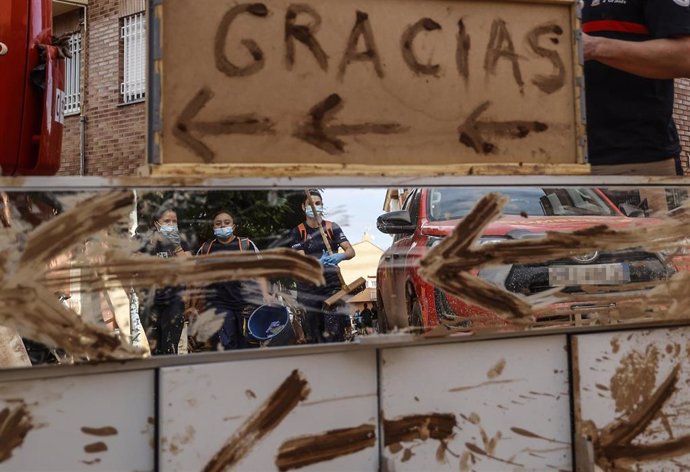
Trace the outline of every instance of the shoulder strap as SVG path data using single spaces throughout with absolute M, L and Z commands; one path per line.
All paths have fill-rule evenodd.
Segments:
M 334 239 L 334 233 L 332 223 L 331 221 L 325 221 L 325 227 L 329 240 L 333 241 Z
M 305 226 L 304 223 L 300 223 L 297 228 L 300 236 L 300 238 L 302 241 L 306 241 L 307 237 L 307 231 Z
M 213 244 L 214 243 L 216 242 L 216 239 L 212 239 L 214 240 L 207 241 L 202 245 L 197 254 L 197 255 L 200 254 L 205 255 L 209 254 Z
M 334 240 L 334 233 L 332 223 L 333 222 L 325 220 L 323 221 L 328 238 L 332 241 Z M 299 232 L 301 241 L 307 241 L 307 231 L 303 222 L 297 228 Z
M 251 248 L 252 243 L 251 242 L 248 238 L 239 238 L 239 248 L 240 252 L 242 252 Z

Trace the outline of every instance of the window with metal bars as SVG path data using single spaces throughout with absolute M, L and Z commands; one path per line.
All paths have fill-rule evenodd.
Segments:
M 139 101 L 144 98 L 146 86 L 145 70 L 146 54 L 145 15 L 143 12 L 121 18 L 122 20 L 121 32 L 122 48 L 122 80 L 120 88 L 121 98 L 122 103 L 129 103 Z
M 75 33 L 70 36 L 68 44 L 72 57 L 65 60 L 65 87 L 64 110 L 64 115 L 72 115 L 80 113 L 80 84 L 81 62 L 81 33 Z

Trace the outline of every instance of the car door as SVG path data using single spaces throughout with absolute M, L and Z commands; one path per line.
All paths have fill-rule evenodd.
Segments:
M 415 226 L 415 231 L 411 234 L 403 234 L 397 235 L 391 251 L 391 260 L 389 265 L 391 268 L 391 284 L 392 288 L 391 305 L 387 310 L 393 310 L 392 316 L 399 320 L 403 326 L 407 324 L 407 306 L 406 287 L 411 268 L 409 265 L 410 260 L 410 256 L 409 252 L 414 245 L 415 237 L 419 234 L 418 223 L 421 193 L 421 189 L 416 189 L 406 200 L 403 206 L 403 210 L 409 211 L 411 221 Z

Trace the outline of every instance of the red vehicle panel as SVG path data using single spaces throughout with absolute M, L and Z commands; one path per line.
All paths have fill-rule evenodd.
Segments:
M 378 226 L 381 231 L 396 235 L 393 244 L 382 256 L 377 273 L 377 292 L 380 322 L 387 324 L 389 328 L 411 326 L 434 327 L 442 319 L 475 327 L 489 326 L 509 328 L 509 324 L 496 314 L 446 294 L 421 278 L 418 272 L 419 261 L 434 244 L 451 233 L 460 220 L 489 189 L 471 188 L 443 189 L 415 189 L 407 199 L 402 211 L 379 216 Z M 561 189 L 518 188 L 495 190 L 506 194 L 510 199 L 503 216 L 489 225 L 482 236 L 480 243 L 498 243 L 502 240 L 538 237 L 548 231 L 569 232 L 604 224 L 615 229 L 621 229 L 635 225 L 659 224 L 659 220 L 648 218 L 630 218 L 623 215 L 602 192 L 595 189 Z M 675 271 L 662 255 L 641 251 L 596 252 L 592 260 L 574 258 L 529 266 L 511 265 L 484 268 L 476 273 L 480 277 L 514 293 L 529 295 L 551 288 L 553 270 L 576 268 L 576 273 L 596 270 L 603 265 L 631 282 L 640 282 L 667 278 Z M 573 314 L 597 306 L 565 303 L 557 307 L 564 313 Z M 579 286 L 574 284 L 567 290 L 578 290 Z
M 0 3 L 0 52 L 5 54 L 0 55 L 0 82 L 3 86 L 0 90 L 0 126 L 3 131 L 0 135 L 0 165 L 3 175 L 52 175 L 59 169 L 63 124 L 64 61 L 60 57 L 57 48 L 52 45 L 52 0 L 8 0 Z

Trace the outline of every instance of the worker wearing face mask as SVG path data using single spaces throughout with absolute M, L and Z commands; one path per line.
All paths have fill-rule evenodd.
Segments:
M 211 284 L 203 290 L 203 300 L 194 305 L 201 305 L 203 310 L 211 310 L 218 316 L 223 317 L 224 321 L 221 330 L 210 340 L 213 348 L 219 345 L 224 349 L 235 349 L 248 347 L 247 336 L 247 320 L 252 308 L 273 301 L 268 291 L 268 285 L 265 279 L 260 278 L 258 282 L 250 281 L 231 281 L 219 282 Z M 196 254 L 203 255 L 224 252 L 243 253 L 241 252 L 259 253 L 258 249 L 250 239 L 237 236 L 235 232 L 236 228 L 235 217 L 228 211 L 224 210 L 217 213 L 213 218 L 213 230 L 214 238 L 205 242 Z
M 148 297 L 147 304 L 142 322 L 146 328 L 148 338 L 154 355 L 177 354 L 178 345 L 184 324 L 185 301 L 183 297 L 184 287 L 180 286 L 156 288 L 152 297 Z M 155 230 L 142 251 L 149 254 L 164 258 L 177 257 L 187 257 L 191 256 L 188 245 L 180 236 L 177 225 L 177 215 L 174 210 L 167 208 L 161 208 L 155 213 L 153 224 Z
M 318 258 L 323 268 L 326 284 L 322 286 L 297 281 L 297 302 L 305 308 L 305 317 L 303 323 L 303 327 L 307 341 L 315 343 L 333 341 L 342 341 L 342 330 L 340 326 L 327 326 L 325 319 L 338 320 L 343 317 L 330 317 L 324 310 L 324 301 L 341 289 L 340 281 L 337 271 L 337 265 L 344 260 L 352 259 L 355 255 L 355 251 L 340 227 L 334 222 L 323 220 L 323 200 L 319 191 L 310 189 L 309 194 L 318 214 L 315 215 L 308 198 L 303 199 L 302 208 L 305 215 L 305 221 L 290 231 L 288 244 L 292 249 L 300 251 L 309 256 Z M 320 220 L 333 254 L 329 255 L 318 226 Z M 343 252 L 338 251 L 341 247 Z

